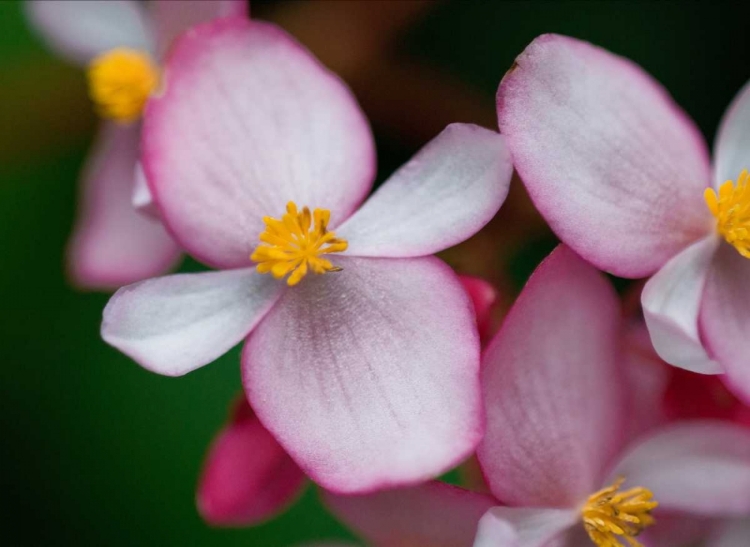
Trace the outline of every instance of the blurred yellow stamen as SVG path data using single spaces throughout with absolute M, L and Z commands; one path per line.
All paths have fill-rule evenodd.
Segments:
M 286 281 L 289 286 L 295 286 L 310 271 L 320 274 L 342 270 L 320 255 L 346 251 L 348 245 L 346 241 L 335 237 L 335 233 L 328 231 L 327 226 L 330 219 L 330 211 L 325 209 L 316 209 L 311 213 L 309 207 L 304 207 L 300 213 L 293 202 L 288 202 L 286 212 L 280 220 L 269 217 L 263 217 L 267 228 L 259 237 L 260 241 L 268 244 L 257 246 L 250 259 L 258 263 L 257 271 L 261 273 L 270 273 L 278 279 L 290 274 Z
M 621 492 L 619 490 L 625 480 L 621 477 L 610 486 L 595 493 L 589 497 L 581 512 L 584 526 L 591 540 L 599 547 L 644 547 L 641 543 L 634 538 L 650 525 L 655 524 L 650 512 L 659 505 L 653 498 L 652 492 L 645 488 L 637 487 Z
M 158 69 L 146 52 L 123 48 L 116 48 L 97 57 L 90 63 L 88 71 L 89 93 L 98 113 L 103 117 L 123 123 L 131 122 L 139 118 L 148 98 L 158 84 L 159 78 Z
M 740 173 L 736 186 L 730 179 L 720 186 L 718 195 L 711 187 L 705 190 L 704 197 L 708 207 L 717 220 L 717 230 L 725 238 L 727 242 L 733 245 L 742 256 L 750 259 L 750 175 L 746 169 Z

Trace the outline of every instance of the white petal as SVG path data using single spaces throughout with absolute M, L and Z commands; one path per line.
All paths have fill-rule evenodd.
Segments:
M 146 15 L 139 2 L 128 0 L 32 0 L 25 3 L 27 16 L 50 47 L 59 54 L 75 64 L 86 65 L 94 57 L 101 53 L 114 48 L 123 47 L 152 51 L 153 45 Z
M 714 185 L 717 187 L 727 180 L 735 181 L 742 170 L 750 168 L 750 82 L 748 82 L 735 97 L 725 113 L 720 124 L 714 149 L 715 156 L 714 173 Z
M 642 304 L 645 318 L 654 347 L 661 358 L 674 366 L 705 374 L 716 374 L 724 372 L 722 366 L 710 358 L 700 339 L 698 319 L 703 292 L 708 272 L 720 240 L 712 235 L 692 245 L 673 258 L 647 282 L 642 295 Z
M 480 521 L 474 547 L 544 547 L 551 541 L 556 539 L 575 523 L 578 517 L 576 510 L 560 509 L 499 507 L 494 507 L 487 512 Z
M 470 124 L 451 124 L 429 143 L 409 162 L 399 170 L 355 213 L 335 232 L 349 243 L 348 254 L 362 256 L 403 257 L 421 256 L 435 253 L 467 239 L 489 222 L 505 200 L 512 173 L 512 164 L 502 135 Z
M 270 276 L 257 274 L 252 268 L 192 274 L 181 274 L 152 279 L 121 288 L 111 299 L 104 311 L 102 336 L 106 342 L 116 347 L 153 372 L 171 376 L 183 375 L 214 360 L 242 340 L 264 316 L 280 295 L 284 285 Z

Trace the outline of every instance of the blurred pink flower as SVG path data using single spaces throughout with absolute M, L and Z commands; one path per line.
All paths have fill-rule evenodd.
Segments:
M 219 433 L 209 450 L 198 487 L 197 504 L 202 517 L 209 523 L 218 526 L 252 526 L 277 515 L 290 505 L 303 489 L 306 482 L 304 474 L 256 417 L 243 395 L 234 404 L 234 408 L 228 424 Z M 461 275 L 460 280 L 472 298 L 480 330 L 487 327 L 490 309 L 497 299 L 497 292 L 491 284 L 477 277 Z
M 745 171 L 750 165 L 750 85 L 741 90 L 723 117 L 716 140 L 713 170 L 706 145 L 698 129 L 657 82 L 632 62 L 587 43 L 557 35 L 544 35 L 533 41 L 519 57 L 500 85 L 497 97 L 499 124 L 514 157 L 515 165 L 534 202 L 561 239 L 597 267 L 625 278 L 652 276 L 641 295 L 646 319 L 655 348 L 665 361 L 683 368 L 707 374 L 726 372 L 731 386 L 747 400 L 750 396 L 750 338 L 745 327 L 750 320 L 750 260 L 750 176 Z
M 144 169 L 161 217 L 181 246 L 198 259 L 222 271 L 164 277 L 122 288 L 104 309 L 103 338 L 153 372 L 177 376 L 207 364 L 247 337 L 242 357 L 243 384 L 250 404 L 261 421 L 308 475 L 331 490 L 351 492 L 419 482 L 451 468 L 473 451 L 484 429 L 479 390 L 479 344 L 472 306 L 456 275 L 432 254 L 471 236 L 490 220 L 506 197 L 512 166 L 500 134 L 463 123 L 449 126 L 360 206 L 371 189 L 376 162 L 370 128 L 349 90 L 288 35 L 272 25 L 235 18 L 199 26 L 176 42 L 167 63 L 163 93 L 149 102 L 144 120 Z
M 478 330 L 482 346 L 491 337 L 494 332 L 495 325 L 493 319 L 492 313 L 495 307 L 498 303 L 499 297 L 496 288 L 489 282 L 479 277 L 466 275 L 461 275 L 460 279 L 474 306 Z
M 158 220 L 143 214 L 136 208 L 150 209 L 150 199 L 138 163 L 141 124 L 136 118 L 126 124 L 107 120 L 102 125 L 82 175 L 78 217 L 67 251 L 67 267 L 72 282 L 83 289 L 109 290 L 166 272 L 175 265 L 180 256 L 180 250 Z M 144 59 L 161 58 L 177 35 L 191 26 L 218 16 L 244 14 L 247 10 L 246 0 L 218 0 L 209 2 L 197 0 L 155 0 L 147 4 L 133 0 L 26 0 L 25 7 L 30 21 L 52 50 L 74 64 L 85 67 L 101 55 L 127 47 L 129 51 L 142 53 Z
M 487 432 L 477 452 L 493 498 L 437 483 L 367 496 L 326 495 L 326 501 L 336 514 L 375 545 L 469 546 L 476 533 L 475 546 L 549 547 L 578 546 L 594 543 L 601 546 L 648 544 L 650 514 L 658 500 L 657 516 L 664 511 L 707 517 L 741 516 L 750 512 L 750 431 L 724 422 L 694 421 L 673 424 L 636 439 L 630 439 L 628 422 L 632 414 L 630 385 L 623 377 L 622 326 L 618 300 L 607 280 L 566 247 L 560 247 L 537 269 L 484 354 L 482 385 L 487 415 Z
M 257 524 L 283 511 L 301 492 L 306 482 L 304 474 L 260 422 L 242 395 L 235 403 L 233 413 L 227 426 L 220 432 L 210 448 L 197 492 L 197 505 L 201 515 L 210 524 L 220 526 L 247 526 Z

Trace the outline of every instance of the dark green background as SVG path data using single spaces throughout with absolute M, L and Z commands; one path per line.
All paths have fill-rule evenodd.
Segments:
M 350 537 L 321 507 L 312 488 L 288 514 L 259 528 L 244 530 L 215 530 L 202 523 L 194 508 L 195 484 L 206 446 L 224 420 L 229 401 L 239 390 L 238 351 L 231 352 L 214 364 L 179 379 L 163 378 L 146 372 L 100 341 L 97 328 L 107 295 L 78 293 L 67 287 L 62 271 L 64 247 L 74 215 L 77 175 L 90 141 L 93 124 L 89 111 L 69 111 L 70 96 L 85 93 L 83 75 L 56 62 L 27 31 L 18 2 L 0 1 L 0 266 L 0 403 L 2 426 L 0 457 L 0 542 L 4 545 L 290 545 L 313 539 Z M 636 60 L 663 82 L 711 140 L 726 104 L 750 76 L 750 38 L 746 14 L 739 3 L 703 2 L 455 2 L 443 3 L 411 29 L 401 45 L 402 53 L 421 57 L 482 89 L 491 104 L 498 82 L 515 57 L 532 38 L 543 32 L 558 32 L 587 39 Z M 516 281 L 520 283 L 550 244 L 529 245 L 509 267 Z M 382 151 L 380 179 L 413 152 L 380 137 Z M 41 112 L 57 111 L 61 118 L 80 117 L 80 123 L 40 126 Z M 254 3 L 254 16 L 262 18 L 269 5 Z M 69 136 L 54 134 L 61 127 L 77 127 Z

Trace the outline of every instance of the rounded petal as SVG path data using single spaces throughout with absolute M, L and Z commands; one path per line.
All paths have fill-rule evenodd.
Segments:
M 305 484 L 305 475 L 259 421 L 243 396 L 236 403 L 231 421 L 215 438 L 209 450 L 197 492 L 197 504 L 202 517 L 210 524 L 217 526 L 248 526 L 257 524 L 278 514 L 291 504 L 300 494 Z
M 25 0 L 25 7 L 28 18 L 52 50 L 75 64 L 86 65 L 92 58 L 105 51 L 119 47 L 152 50 L 151 33 L 143 8 L 134 0 Z
M 647 438 L 630 449 L 615 467 L 612 477 L 624 476 L 629 486 L 640 486 L 652 491 L 660 510 L 686 512 L 692 514 L 717 517 L 750 513 L 750 429 L 719 421 L 692 421 L 670 426 Z
M 715 155 L 714 162 L 714 184 L 716 188 L 727 180 L 736 181 L 739 174 L 746 169 L 750 169 L 750 81 L 737 94 L 728 108 L 723 117 L 718 130 L 714 150 Z
M 150 101 L 144 118 L 143 161 L 150 187 L 164 219 L 183 246 L 200 260 L 217 267 L 244 267 L 264 228 L 263 216 L 281 216 L 288 201 L 331 210 L 332 226 L 348 217 L 370 190 L 375 166 L 372 136 L 362 112 L 346 86 L 282 30 L 269 24 L 249 21 L 243 18 L 224 18 L 195 28 L 178 40 L 166 65 L 164 93 Z
M 647 282 L 642 294 L 642 305 L 645 319 L 654 348 L 663 360 L 675 366 L 703 374 L 716 374 L 724 372 L 721 365 L 711 358 L 704 347 L 699 335 L 699 312 L 706 279 L 719 242 L 715 236 L 710 236 L 692 245 L 674 257 Z
M 481 229 L 497 212 L 507 195 L 513 169 L 511 160 L 502 136 L 492 131 L 470 124 L 451 124 L 378 189 L 372 197 L 337 230 L 337 234 L 349 242 L 349 255 L 365 256 L 406 257 L 429 255 L 464 241 Z
M 750 322 L 750 260 L 743 257 L 730 245 L 722 243 L 714 258 L 706 283 L 700 319 L 705 342 L 712 355 L 723 367 L 726 372 L 728 384 L 746 403 L 750 403 L 750 336 L 748 336 L 748 326 Z
M 560 238 L 583 257 L 602 269 L 624 277 L 642 277 L 652 274 L 681 249 L 709 232 L 712 218 L 704 203 L 703 192 L 711 178 L 707 150 L 698 129 L 657 82 L 632 62 L 587 43 L 559 35 L 544 35 L 534 40 L 518 58 L 499 86 L 497 104 L 500 128 L 513 155 L 515 166 L 537 208 Z
M 340 258 L 336 259 L 343 272 L 305 278 L 301 284 L 288 291 L 251 336 L 243 354 L 243 382 L 251 404 L 265 425 L 311 477 L 327 489 L 341 493 L 353 493 L 421 482 L 448 470 L 472 453 L 484 430 L 479 387 L 479 346 L 472 306 L 457 277 L 443 262 L 431 257 L 415 259 Z
M 620 366 L 620 315 L 618 301 L 613 289 L 605 278 L 566 247 L 560 246 L 534 273 L 484 354 L 482 368 L 482 385 L 487 415 L 487 432 L 478 449 L 478 456 L 493 495 L 511 506 L 570 507 L 596 490 L 606 466 L 619 448 L 622 441 L 627 390 Z
M 499 298 L 498 293 L 493 285 L 480 277 L 465 275 L 460 275 L 459 277 L 474 306 L 478 330 L 482 341 L 486 340 L 492 335 L 494 327 L 492 312 Z
M 439 482 L 432 482 L 413 487 L 391 490 L 370 494 L 351 496 L 343 496 L 330 493 L 324 493 L 324 502 L 335 515 L 371 545 L 380 546 L 390 546 L 413 545 L 441 547 L 463 547 L 470 545 L 476 534 L 477 524 L 484 513 L 496 503 L 493 498 Z
M 166 53 L 175 39 L 184 31 L 194 26 L 211 20 L 218 17 L 239 16 L 247 16 L 249 12 L 248 0 L 153 0 L 151 4 L 151 14 L 154 22 L 157 47 L 160 57 Z
M 730 520 L 722 524 L 715 534 L 707 544 L 707 547 L 746 547 L 748 544 L 748 538 L 750 538 L 750 518 L 744 518 L 742 519 Z
M 82 190 L 77 219 L 68 249 L 67 257 L 69 274 L 74 284 L 85 289 L 110 290 L 167 272 L 175 265 L 180 256 L 179 248 L 160 223 L 134 209 L 131 202 L 131 193 L 134 185 L 138 148 L 139 126 L 124 127 L 106 123 L 100 133 L 82 177 Z
M 172 376 L 183 375 L 213 361 L 243 339 L 263 317 L 281 294 L 284 284 L 268 276 L 263 276 L 250 269 L 190 274 L 180 274 L 152 279 L 122 288 L 111 298 L 105 309 L 101 331 L 105 341 L 125 353 L 147 369 L 157 373 Z
M 578 521 L 578 511 L 571 509 L 515 508 L 511 507 L 494 507 L 484 515 L 480 521 L 474 547 L 548 547 L 551 542 L 562 537 L 565 532 Z

